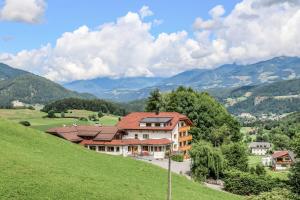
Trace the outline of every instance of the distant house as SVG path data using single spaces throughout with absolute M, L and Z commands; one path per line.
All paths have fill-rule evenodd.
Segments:
M 143 112 L 134 112 L 122 118 L 116 126 L 76 126 L 53 128 L 48 130 L 47 132 L 75 143 L 78 143 L 92 150 L 99 152 L 103 152 L 114 155 L 133 156 L 152 156 L 155 158 L 164 158 L 167 151 L 172 147 L 172 151 L 181 152 L 187 159 L 189 150 L 191 147 L 192 135 L 189 134 L 190 127 L 192 123 L 189 118 L 184 115 L 174 112 L 161 112 L 157 113 Z
M 250 142 L 249 149 L 250 147 L 250 152 L 255 155 L 266 155 L 268 151 L 269 150 L 270 150 L 272 145 L 270 144 L 272 143 L 264 142 L 252 142 L 251 144 Z
M 262 161 L 262 165 L 266 167 L 272 167 L 273 160 L 271 155 L 269 155 L 264 157 L 263 157 L 261 161 Z
M 295 154 L 293 152 L 289 151 L 275 151 L 272 156 L 272 169 L 275 170 L 285 170 L 289 168 L 295 161 Z

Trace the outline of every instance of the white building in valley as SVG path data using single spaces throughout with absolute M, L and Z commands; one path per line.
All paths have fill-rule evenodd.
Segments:
M 249 148 L 251 153 L 255 155 L 266 155 L 269 150 L 270 150 L 272 146 L 271 143 L 265 142 L 252 142 L 251 144 L 250 142 Z

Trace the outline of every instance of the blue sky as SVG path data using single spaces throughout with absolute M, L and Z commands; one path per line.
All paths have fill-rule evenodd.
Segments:
M 201 69 L 212 69 L 224 64 L 236 63 L 241 64 L 247 64 L 269 59 L 278 56 L 300 56 L 300 0 L 211 0 L 207 1 L 193 0 L 177 0 L 170 1 L 154 0 L 150 1 L 142 0 L 75 0 L 0 0 L 0 61 L 14 67 L 26 70 L 58 82 L 64 82 L 102 77 L 171 76 L 184 71 L 196 68 Z
M 0 36 L 2 39 L 0 42 L 0 52 L 7 52 L 14 53 L 24 49 L 28 49 L 39 48 L 40 46 L 49 42 L 53 44 L 64 32 L 72 31 L 83 25 L 91 27 L 96 27 L 104 23 L 115 21 L 119 17 L 124 16 L 128 11 L 136 12 L 144 5 L 148 5 L 155 14 L 146 20 L 157 19 L 164 21 L 161 25 L 155 27 L 150 31 L 155 35 L 164 32 L 170 33 L 182 30 L 187 30 L 190 34 L 192 31 L 192 25 L 196 17 L 201 17 L 205 19 L 209 18 L 208 11 L 215 6 L 221 4 L 228 11 L 232 10 L 238 0 L 209 0 L 205 1 L 193 0 L 177 0 L 169 1 L 153 0 L 149 1 L 141 0 L 108 0 L 104 1 L 94 0 L 51 0 L 46 2 L 47 6 L 44 16 L 41 22 L 37 24 L 33 24 L 18 22 L 4 21 L 0 22 Z M 1 0 L 1 4 L 5 3 Z

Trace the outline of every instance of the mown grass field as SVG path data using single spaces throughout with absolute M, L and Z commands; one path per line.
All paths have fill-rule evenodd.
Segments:
M 96 122 L 88 121 L 81 121 L 77 119 L 71 118 L 52 118 L 54 119 L 46 118 L 42 118 L 47 114 L 37 110 L 21 109 L 0 109 L 0 117 L 2 117 L 13 121 L 19 123 L 17 122 L 24 121 L 28 121 L 31 123 L 31 127 L 40 130 L 45 131 L 50 128 L 55 127 L 60 127 L 64 125 L 69 125 L 76 124 L 80 125 L 89 124 L 93 124 Z M 98 114 L 95 112 L 83 110 L 70 110 L 71 112 L 65 114 L 66 117 L 87 117 L 92 114 Z M 99 123 L 105 125 L 112 125 L 116 124 L 118 120 L 118 116 L 107 115 L 99 119 Z M 60 117 L 60 113 L 58 113 L 57 116 Z
M 271 177 L 278 178 L 283 180 L 287 180 L 288 178 L 289 171 L 273 171 L 271 170 L 267 167 L 265 167 L 266 170 L 268 175 L 273 176 Z M 262 156 L 249 156 L 249 167 L 254 167 L 258 164 L 262 164 L 261 163 Z
M 22 126 L 10 121 L 6 120 L 0 118 L 0 189 L 1 199 L 70 199 L 75 200 L 79 199 L 116 200 L 122 199 L 127 200 L 141 200 L 166 199 L 167 183 L 167 171 L 163 169 L 144 162 L 118 156 L 111 156 L 91 151 L 80 146 L 34 129 Z M 243 198 L 227 193 L 213 190 L 197 183 L 189 180 L 182 176 L 174 174 L 172 180 L 173 200 L 237 200 Z

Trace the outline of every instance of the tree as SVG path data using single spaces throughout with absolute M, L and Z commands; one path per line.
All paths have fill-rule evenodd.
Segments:
M 300 195 L 300 163 L 298 160 L 292 167 L 290 171 L 291 172 L 289 176 L 289 181 L 293 192 L 298 193 L 296 194 Z M 294 139 L 294 140 L 291 145 L 293 150 L 296 155 L 296 159 L 299 159 L 300 157 L 300 134 L 298 134 Z
M 158 89 L 154 89 L 156 90 L 151 91 L 150 95 L 147 100 L 146 104 L 145 109 L 147 112 L 159 112 L 161 107 L 162 99 L 162 97 L 159 90 Z
M 49 112 L 48 110 L 47 117 L 50 118 L 55 118 L 56 117 L 55 112 L 54 110 L 50 110 Z
M 259 164 L 257 164 L 255 169 L 255 173 L 258 175 L 264 175 L 262 176 L 266 175 L 266 171 L 263 165 Z
M 240 126 L 237 120 L 230 115 L 225 108 L 206 92 L 197 92 L 190 88 L 180 87 L 175 90 L 162 96 L 163 97 L 161 105 L 161 109 L 165 111 L 182 113 L 187 116 L 193 121 L 194 127 L 191 131 L 191 133 L 193 136 L 193 141 L 206 140 L 217 146 L 222 144 L 225 141 L 232 141 L 236 142 L 242 140 L 242 135 L 240 132 Z
M 104 115 L 100 110 L 98 113 L 98 118 L 100 118 L 104 116 Z
M 274 135 L 271 135 L 271 142 L 273 143 L 275 150 L 284 150 L 289 149 L 290 139 L 289 137 L 283 134 L 278 134 L 278 133 Z
M 224 159 L 221 152 L 218 148 L 214 148 L 210 143 L 204 141 L 200 141 L 194 144 L 193 143 L 193 148 L 191 149 L 190 154 L 192 161 L 191 169 L 193 178 L 197 180 L 202 181 L 208 178 L 212 178 L 217 179 L 222 175 L 224 168 Z
M 64 118 L 65 117 L 65 113 L 63 112 L 61 112 L 61 118 Z
M 248 157 L 247 150 L 246 146 L 241 143 L 231 143 L 227 145 L 223 145 L 222 148 L 223 155 L 224 155 L 227 162 L 227 166 L 231 168 L 237 169 L 242 171 L 247 172 L 248 170 Z

